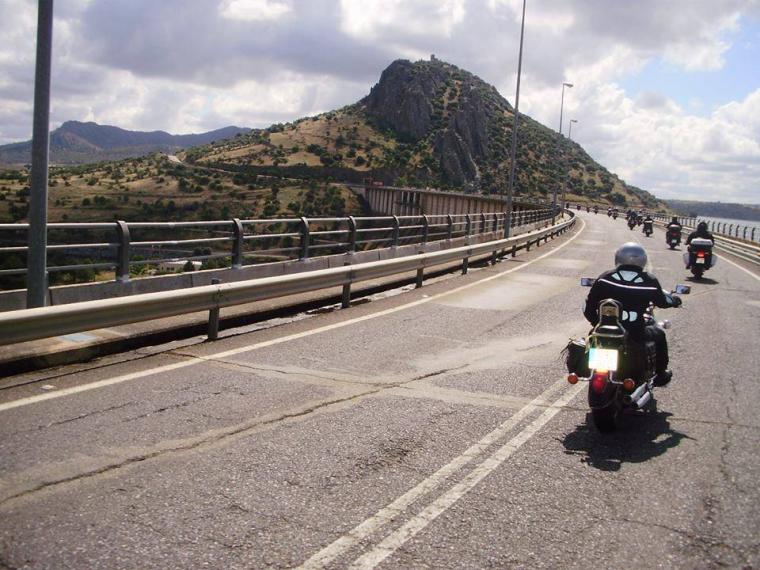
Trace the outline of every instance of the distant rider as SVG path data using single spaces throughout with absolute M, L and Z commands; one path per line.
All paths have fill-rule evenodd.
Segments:
M 685 243 L 688 247 L 693 240 L 697 238 L 710 240 L 714 246 L 715 239 L 712 233 L 708 231 L 708 225 L 706 221 L 702 221 L 697 225 L 697 229 L 689 234 Z M 689 269 L 694 263 L 695 254 L 692 252 L 690 246 L 688 250 L 690 254 L 689 257 L 689 262 L 686 268 Z
M 671 221 L 668 223 L 667 228 L 669 230 L 673 229 L 674 230 L 678 229 L 679 233 L 679 235 L 682 230 L 682 226 L 678 220 L 678 216 L 673 216 Z
M 664 292 L 656 277 L 644 271 L 647 261 L 647 253 L 641 245 L 633 242 L 624 243 L 616 252 L 615 257 L 616 268 L 604 273 L 597 278 L 588 295 L 584 311 L 584 315 L 593 326 L 599 322 L 598 310 L 600 302 L 606 299 L 617 300 L 622 306 L 620 321 L 627 332 L 631 341 L 642 344 L 647 340 L 655 341 L 657 355 L 656 364 L 656 384 L 662 386 L 670 381 L 672 373 L 667 367 L 669 362 L 668 347 L 665 331 L 654 323 L 647 325 L 643 317 L 650 303 L 661 308 L 679 307 L 682 299 Z

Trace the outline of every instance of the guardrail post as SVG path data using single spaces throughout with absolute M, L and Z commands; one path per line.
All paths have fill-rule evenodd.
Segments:
M 427 244 L 429 233 L 429 219 L 427 215 L 422 215 L 423 230 L 422 237 L 422 243 L 423 245 Z
M 300 232 L 301 236 L 300 249 L 300 260 L 308 259 L 309 255 L 310 235 L 308 218 L 302 217 L 300 219 Z
M 240 269 L 243 265 L 243 255 L 244 229 L 241 220 L 237 218 L 233 218 L 232 222 L 233 224 L 233 233 L 234 237 L 231 260 L 233 269 Z
M 349 234 L 349 239 L 348 252 L 352 253 L 356 252 L 357 242 L 357 225 L 356 220 L 354 216 L 348 216 Z
M 733 230 L 734 225 L 732 223 L 730 226 L 729 224 L 728 235 L 730 237 L 731 237 Z
M 453 235 L 453 217 L 450 213 L 447 216 L 447 241 L 451 242 Z
M 466 214 L 466 239 L 465 241 L 466 245 L 470 245 L 470 240 L 472 225 L 472 221 L 470 213 Z
M 755 238 L 756 228 L 752 228 L 751 235 L 751 241 L 755 242 Z
M 746 240 L 747 234 L 747 230 L 748 230 L 747 226 L 745 226 L 742 235 L 742 239 Z
M 492 231 L 495 233 L 498 232 L 499 220 L 499 215 L 498 213 L 494 213 L 493 227 Z
M 351 278 L 349 275 L 349 281 L 343 285 L 342 294 L 341 308 L 345 309 L 346 308 L 350 307 L 351 287 Z M 347 261 L 343 263 L 345 267 L 351 265 L 351 262 Z
M 117 261 L 115 274 L 115 278 L 117 282 L 125 283 L 129 281 L 130 277 L 130 233 L 128 225 L 125 221 L 116 221 L 117 238 L 119 242 L 117 253 Z
M 207 339 L 210 341 L 214 341 L 218 339 L 219 325 L 219 316 L 220 310 L 218 306 L 209 310 L 208 330 Z M 218 278 L 211 278 L 211 285 L 217 285 L 222 281 Z
M 487 218 L 485 213 L 481 213 L 480 218 L 481 216 L 481 229 L 480 234 L 485 234 L 487 230 Z
M 392 247 L 396 249 L 399 245 L 400 237 L 400 224 L 398 216 L 394 215 L 393 218 L 393 226 Z

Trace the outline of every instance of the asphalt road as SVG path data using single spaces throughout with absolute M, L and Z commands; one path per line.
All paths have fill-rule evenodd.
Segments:
M 601 435 L 588 423 L 584 385 L 567 385 L 560 352 L 568 337 L 585 334 L 580 276 L 595 276 L 610 267 L 615 247 L 631 238 L 647 245 L 653 270 L 665 286 L 689 282 L 678 252 L 667 251 L 661 231 L 650 239 L 603 215 L 583 214 L 580 230 L 521 256 L 461 277 L 439 279 L 418 290 L 208 343 L 159 347 L 83 365 L 0 380 L 0 568 L 259 568 L 263 567 L 352 568 L 587 568 L 592 567 L 747 568 L 760 566 L 760 431 L 757 372 L 760 368 L 760 270 L 747 271 L 722 259 L 693 290 L 681 309 L 658 312 L 674 322 L 669 334 L 674 382 L 657 393 L 657 412 L 629 414 L 617 434 Z

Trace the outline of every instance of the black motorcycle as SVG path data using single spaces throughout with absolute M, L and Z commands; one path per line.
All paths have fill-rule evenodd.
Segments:
M 634 217 L 630 217 L 628 220 L 628 226 L 630 230 L 633 230 L 635 228 L 636 224 L 636 220 Z
M 647 236 L 645 237 L 649 237 L 652 235 L 653 231 L 653 221 L 649 220 L 645 220 L 644 222 L 643 220 L 643 233 Z
M 653 395 L 656 375 L 656 346 L 653 340 L 642 343 L 630 342 L 627 332 L 620 322 L 622 307 L 618 301 L 607 299 L 599 304 L 599 321 L 584 342 L 573 341 L 576 353 L 585 349 L 585 355 L 581 366 L 576 370 L 570 372 L 567 379 L 570 384 L 575 384 L 580 380 L 589 382 L 588 400 L 594 425 L 601 432 L 610 432 L 616 429 L 621 412 L 626 409 L 640 410 L 649 405 L 654 406 Z M 689 286 L 677 285 L 673 292 L 679 294 L 689 294 Z M 649 324 L 654 323 L 654 308 L 650 306 L 645 316 Z M 585 278 L 580 281 L 583 286 L 593 286 L 594 279 Z M 671 328 L 668 320 L 656 324 L 664 329 Z M 570 356 L 571 349 L 569 345 L 568 369 L 572 368 Z
M 695 278 L 701 279 L 704 273 L 717 263 L 717 259 L 713 252 L 713 243 L 711 240 L 702 238 L 693 238 L 688 247 L 688 251 L 684 255 L 684 260 L 686 264 L 686 268 L 691 270 L 691 272 Z
M 615 211 L 613 211 L 612 216 L 613 220 L 616 220 L 618 216 L 618 213 Z
M 675 249 L 681 243 L 682 233 L 680 227 L 668 227 L 666 234 L 666 242 L 671 250 Z

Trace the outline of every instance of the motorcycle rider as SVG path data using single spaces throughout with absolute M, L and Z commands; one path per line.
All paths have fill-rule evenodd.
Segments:
M 692 240 L 696 238 L 707 239 L 714 243 L 715 242 L 714 237 L 712 233 L 708 231 L 708 225 L 706 221 L 701 221 L 698 225 L 696 230 L 690 233 L 686 241 L 686 245 L 690 244 Z
M 708 239 L 714 244 L 715 240 L 713 234 L 709 231 L 707 222 L 702 221 L 697 225 L 697 229 L 689 234 L 685 243 L 688 247 L 694 238 Z M 694 263 L 694 256 L 689 246 L 689 263 L 686 268 L 689 269 Z
M 671 231 L 676 232 L 679 237 L 679 241 L 680 243 L 680 238 L 682 231 L 682 226 L 678 220 L 678 216 L 673 216 L 671 220 L 666 227 L 666 243 L 668 242 Z
M 656 385 L 663 386 L 669 382 L 673 373 L 667 368 L 669 361 L 667 341 L 665 331 L 655 324 L 647 324 L 644 319 L 645 312 L 651 302 L 662 309 L 681 306 L 681 298 L 664 292 L 656 277 L 644 271 L 647 261 L 647 253 L 641 245 L 633 242 L 628 242 L 619 247 L 615 254 L 615 268 L 600 275 L 593 284 L 586 300 L 584 315 L 594 327 L 599 321 L 599 303 L 607 298 L 618 301 L 622 307 L 620 318 L 621 325 L 626 329 L 630 341 L 642 345 L 647 340 L 655 341 L 656 349 Z

